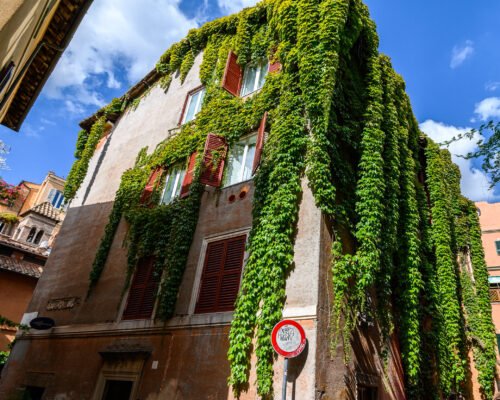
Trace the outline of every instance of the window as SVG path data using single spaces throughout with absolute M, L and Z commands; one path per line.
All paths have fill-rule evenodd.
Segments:
M 36 234 L 34 241 L 34 244 L 39 244 L 43 236 L 44 232 L 45 231 L 41 230 Z
M 127 320 L 136 319 L 149 319 L 152 315 L 154 307 L 156 295 L 160 279 L 159 275 L 155 270 L 154 266 L 155 262 L 155 258 L 151 256 L 140 258 L 137 264 L 133 279 L 131 284 L 126 307 L 122 317 Z
M 189 93 L 184 107 L 181 123 L 182 124 L 189 122 L 195 119 L 196 114 L 201 110 L 203 100 L 205 93 L 205 88 L 201 88 Z
M 134 381 L 112 380 L 106 380 L 104 391 L 102 398 L 102 400 L 114 400 L 118 399 L 122 400 L 126 400 L 130 399 Z
M 243 265 L 246 240 L 246 235 L 243 235 L 223 240 L 215 241 L 208 243 L 206 251 L 203 269 L 197 301 L 195 309 L 195 313 L 204 313 L 230 311 L 234 310 L 234 304 L 236 300 L 239 289 L 242 270 Z
M 262 62 L 258 64 L 250 64 L 245 67 L 243 77 L 243 81 L 241 91 L 241 96 L 244 96 L 256 91 L 263 87 L 268 70 L 268 62 Z
M 30 243 L 32 242 L 35 236 L 36 232 L 36 228 L 34 227 L 32 227 L 27 237 L 26 241 Z
M 242 139 L 236 143 L 230 148 L 227 162 L 227 166 L 224 178 L 224 186 L 232 185 L 250 179 L 252 175 L 253 166 L 255 154 L 257 138 L 257 134 L 253 134 Z
M 48 201 L 57 209 L 59 209 L 62 205 L 64 198 L 63 193 L 60 191 L 56 189 L 51 189 L 48 196 Z
M 495 242 L 496 250 L 497 255 L 500 255 L 500 240 L 496 240 Z
M 378 393 L 377 387 L 368 386 L 362 385 L 358 385 L 358 392 L 357 399 L 360 400 L 377 400 L 378 398 Z
M 184 166 L 180 164 L 177 164 L 170 169 L 166 177 L 165 185 L 162 196 L 161 200 L 161 204 L 167 204 L 171 202 L 175 198 L 179 196 L 181 192 L 182 183 L 183 183 L 186 172 Z

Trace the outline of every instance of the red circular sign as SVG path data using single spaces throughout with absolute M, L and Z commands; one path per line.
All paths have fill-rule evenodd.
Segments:
M 304 330 L 300 324 L 292 320 L 283 320 L 274 326 L 272 333 L 272 343 L 273 347 L 277 353 L 287 358 L 292 358 L 297 356 L 304 350 L 306 343 L 306 338 Z

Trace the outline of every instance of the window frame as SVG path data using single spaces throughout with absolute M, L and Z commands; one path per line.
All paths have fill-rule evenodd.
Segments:
M 239 180 L 236 182 L 231 182 L 233 183 L 226 182 L 227 176 L 226 174 L 228 170 L 230 164 L 231 146 L 227 149 L 226 159 L 222 181 L 221 187 L 225 188 L 253 179 L 254 176 L 253 165 L 257 152 L 256 153 L 259 133 L 257 131 L 251 133 L 247 135 L 242 136 L 238 141 L 233 144 L 233 146 L 239 142 L 247 140 L 253 136 L 256 138 L 255 145 L 255 150 L 252 162 L 251 172 L 249 179 L 243 179 L 244 172 L 248 154 L 249 145 L 246 143 L 242 159 L 244 160 L 241 164 L 241 170 L 239 174 Z
M 500 239 L 496 239 L 495 242 L 495 247 L 497 256 L 500 256 Z
M 205 93 L 205 86 L 201 85 L 193 89 L 187 93 L 184 104 L 182 110 L 180 119 L 178 125 L 181 126 L 196 119 L 196 115 L 201 111 L 204 97 Z M 193 97 L 196 93 L 200 93 L 203 92 L 203 95 L 199 96 L 197 100 L 197 103 L 195 107 L 195 112 L 192 119 L 188 121 L 186 121 L 187 114 Z
M 181 194 L 183 182 L 187 173 L 187 167 L 181 163 L 175 163 L 168 169 L 166 175 L 160 199 L 160 205 L 167 205 L 173 202 L 177 198 L 181 198 Z M 168 202 L 163 202 L 164 198 L 167 187 L 167 184 L 172 174 L 170 171 L 174 171 L 178 168 L 175 178 L 174 187 L 171 197 Z M 178 195 L 174 195 L 178 191 Z
M 255 63 L 250 63 L 245 66 L 242 73 L 240 93 L 240 97 L 244 97 L 256 92 L 264 86 L 265 82 L 265 78 L 269 72 L 269 60 L 263 59 Z M 251 67 L 256 69 L 255 79 L 253 83 L 253 89 L 247 93 L 244 93 L 245 85 L 245 79 L 247 72 Z M 261 79 L 261 74 L 264 69 L 265 71 L 264 82 L 262 86 L 259 87 L 259 83 Z
M 192 287 L 192 291 L 188 311 L 188 315 L 204 316 L 216 314 L 231 314 L 232 316 L 233 311 L 223 311 L 204 313 L 196 313 L 195 310 L 201 287 L 201 283 L 207 250 L 209 243 L 225 240 L 245 235 L 247 245 L 251 227 L 246 227 L 229 231 L 223 234 L 217 234 L 205 237 L 203 240 L 196 266 L 195 276 Z M 249 254 L 246 248 L 245 248 L 240 278 L 240 290 L 241 288 L 241 282 L 245 269 Z

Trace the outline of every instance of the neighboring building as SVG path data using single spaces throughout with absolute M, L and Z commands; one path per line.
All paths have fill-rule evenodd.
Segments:
M 443 181 L 457 175 L 453 165 L 426 140 L 422 140 L 403 87 L 386 57 L 377 57 L 374 27 L 362 2 L 352 1 L 342 20 L 341 9 L 322 8 L 327 20 L 344 21 L 346 26 L 296 26 L 320 23 L 314 18 L 297 18 L 294 2 L 266 1 L 237 15 L 210 22 L 167 52 L 157 67 L 123 97 L 128 104 L 103 109 L 81 123 L 84 132 L 77 145 L 77 161 L 66 183 L 79 186 L 23 321 L 46 316 L 56 322 L 48 331 L 31 330 L 19 336 L 0 381 L 0 398 L 26 393 L 37 399 L 150 400 L 234 399 L 227 382 L 230 371 L 228 355 L 230 329 L 238 328 L 268 333 L 240 342 L 250 381 L 240 399 L 258 399 L 256 377 L 263 378 L 276 399 L 282 386 L 283 359 L 256 367 L 256 359 L 272 358 L 269 348 L 271 327 L 282 316 L 299 321 L 309 338 L 303 355 L 289 362 L 288 399 L 406 400 L 405 360 L 423 357 L 418 367 L 423 399 L 440 385 L 436 371 L 436 351 L 425 348 L 436 344 L 429 305 L 435 280 L 425 288 L 436 255 L 419 241 L 428 222 L 426 210 L 431 204 L 449 243 L 441 244 L 448 287 L 447 305 L 460 320 L 462 304 L 456 291 L 456 256 L 452 249 L 448 203 L 427 198 L 424 191 L 439 190 L 425 182 L 425 173 L 446 189 L 436 196 L 447 196 L 459 187 Z M 358 163 L 362 134 L 378 136 L 364 151 L 373 151 L 372 164 L 381 159 L 379 146 L 381 127 L 367 133 L 359 122 L 378 110 L 392 146 L 402 145 L 401 180 L 405 182 L 401 193 L 391 192 L 392 203 L 411 224 L 403 226 L 398 249 L 390 254 L 395 260 L 410 252 L 424 248 L 426 261 L 408 256 L 408 263 L 394 267 L 395 275 L 380 284 L 396 283 L 406 295 L 392 304 L 393 292 L 386 298 L 389 312 L 412 297 L 413 306 L 399 314 L 412 314 L 423 344 L 409 358 L 401 357 L 403 324 L 397 325 L 381 346 L 382 324 L 370 312 L 378 293 L 370 286 L 362 293 L 366 308 L 342 315 L 354 321 L 346 343 L 331 336 L 335 325 L 332 263 L 358 245 L 350 231 L 337 229 L 338 220 L 321 211 L 303 169 L 294 172 L 295 165 L 304 165 L 305 141 L 323 127 L 304 117 L 303 98 L 326 89 L 318 86 L 307 92 L 297 82 L 319 85 L 317 78 L 303 77 L 319 63 L 318 57 L 300 64 L 294 34 L 326 33 L 329 58 L 336 33 L 344 30 L 340 55 L 339 85 L 328 88 L 337 102 L 326 108 L 339 119 L 329 120 L 342 147 L 326 146 L 346 163 L 326 167 L 346 172 L 339 180 L 339 204 L 350 198 L 340 216 L 350 221 L 357 195 L 345 180 L 360 170 Z M 463 366 L 466 355 L 440 340 L 443 357 Z M 451 382 L 445 397 L 453 398 L 478 382 L 468 376 L 457 389 Z M 385 71 L 377 90 L 364 86 L 379 62 Z M 366 97 L 382 96 L 392 107 L 373 106 L 367 111 Z M 284 64 L 277 63 L 273 47 L 266 42 L 270 33 L 284 41 L 276 46 Z M 381 191 L 384 183 L 363 188 L 363 193 Z M 370 217 L 382 219 L 384 203 Z M 244 66 L 236 55 L 237 51 L 249 56 Z M 315 42 L 305 40 L 304 58 Z M 319 100 L 310 107 L 324 111 L 324 104 Z M 395 237 L 398 231 L 398 219 L 391 222 Z M 340 237 L 345 248 L 334 254 Z M 436 156 L 426 159 L 424 145 Z M 245 301 L 233 313 L 238 296 Z M 352 259 L 345 268 L 359 268 Z M 257 306 L 245 315 L 247 303 Z M 310 2 L 310 8 L 317 12 L 318 2 Z M 260 252 L 248 253 L 252 246 L 259 246 Z M 382 166 L 395 174 L 392 164 Z M 446 177 L 435 177 L 446 168 Z M 383 171 L 373 173 L 384 180 Z M 379 233 L 385 235 L 388 221 Z M 262 290 L 251 297 L 254 287 Z M 428 277 L 417 276 L 424 269 Z M 397 177 L 391 181 L 399 189 Z
M 0 234 L 0 316 L 6 318 L 15 323 L 20 323 L 23 316 L 32 297 L 34 290 L 43 270 L 47 257 L 44 249 L 38 248 L 22 244 Z M 4 351 L 8 350 L 8 346 L 14 339 L 17 329 L 14 327 L 4 326 L 0 326 L 0 351 Z
M 65 215 L 65 208 L 63 192 L 65 180 L 57 176 L 53 172 L 49 172 L 44 180 L 41 184 L 26 181 L 22 181 L 18 186 L 20 190 L 19 196 L 12 205 L 4 204 L 0 204 L 0 234 L 8 236 L 17 241 L 23 244 L 36 247 L 43 247 L 46 251 L 51 248 Z
M 0 123 L 14 130 L 18 131 L 22 123 L 64 50 L 68 44 L 92 0 L 2 0 L 0 6 Z
M 500 348 L 500 202 L 495 203 L 477 202 L 476 205 L 478 209 L 481 227 L 483 245 L 485 253 L 485 260 L 488 267 L 490 278 L 490 295 L 492 303 L 492 308 L 493 320 L 495 327 L 497 336 L 497 340 Z

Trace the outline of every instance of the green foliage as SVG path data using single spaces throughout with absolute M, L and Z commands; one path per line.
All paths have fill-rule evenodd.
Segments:
M 240 137 L 256 130 L 265 111 L 269 112 L 269 130 L 260 167 L 254 180 L 253 223 L 248 245 L 248 256 L 229 336 L 230 384 L 237 396 L 249 384 L 250 356 L 255 351 L 258 394 L 264 398 L 272 397 L 274 353 L 269 339 L 272 328 L 282 317 L 287 276 L 293 268 L 295 237 L 304 176 L 333 233 L 331 272 L 333 289 L 332 336 L 335 341 L 343 332 L 346 361 L 349 357 L 351 336 L 359 327 L 361 315 L 376 315 L 383 349 L 394 336 L 400 344 L 408 399 L 447 397 L 454 392 L 466 391 L 467 349 L 472 348 L 484 397 L 490 397 L 495 366 L 494 345 L 486 270 L 477 217 L 471 204 L 460 196 L 459 176 L 448 155 L 420 133 L 401 79 L 393 70 L 389 58 L 378 54 L 378 37 L 365 5 L 359 0 L 268 0 L 240 13 L 209 22 L 166 51 L 157 63 L 160 85 L 166 90 L 177 70 L 183 82 L 193 64 L 196 53 L 204 51 L 199 76 L 206 89 L 203 106 L 195 120 L 184 125 L 178 133 L 159 144 L 150 155 L 142 148 L 135 166 L 124 173 L 90 276 L 91 288 L 98 283 L 120 222 L 128 224 L 128 282 L 139 257 L 155 255 L 156 273 L 162 275 L 157 318 L 171 318 L 197 221 L 203 187 L 198 182 L 203 145 L 209 132 L 224 136 L 230 146 Z M 198 151 L 196 174 L 188 197 L 158 206 L 161 184 L 147 207 L 139 204 L 140 195 L 153 168 L 187 161 L 191 153 Z M 220 85 L 229 50 L 235 51 L 242 66 L 266 57 L 282 63 L 282 72 L 268 75 L 263 90 L 244 100 L 227 93 Z M 93 152 L 96 133 L 104 123 L 101 118 L 90 131 L 79 134 L 74 175 L 79 177 Z M 456 260 L 470 253 L 473 273 L 461 269 Z M 73 195 L 81 182 L 73 178 L 68 190 Z
M 75 154 L 76 159 L 67 177 L 64 189 L 64 196 L 66 203 L 75 197 L 77 191 L 81 185 L 87 173 L 89 163 L 94 153 L 96 147 L 104 132 L 105 122 L 106 122 L 105 117 L 101 117 L 93 125 L 88 135 L 88 137 L 84 130 L 79 132 Z
M 0 215 L 0 221 L 2 221 L 8 224 L 14 224 L 18 222 L 19 220 L 18 216 L 15 214 L 10 213 L 6 212 L 1 212 Z
M 10 352 L 8 351 L 0 351 L 0 366 L 5 365 L 8 359 Z

